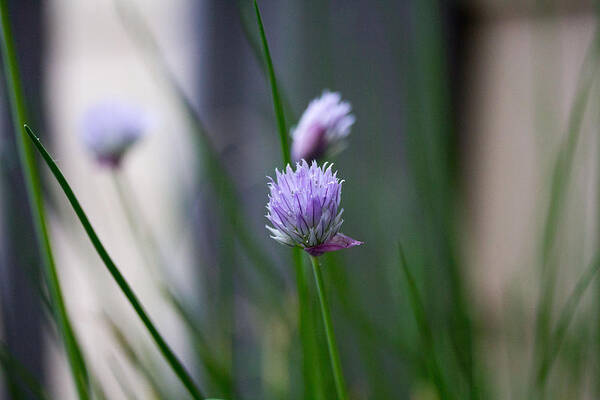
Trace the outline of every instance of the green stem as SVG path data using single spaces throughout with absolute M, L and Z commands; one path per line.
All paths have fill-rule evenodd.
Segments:
M 127 181 L 123 171 L 118 170 L 113 172 L 112 176 L 114 184 L 120 204 L 141 256 L 143 257 L 148 267 L 157 277 L 164 267 L 162 255 L 159 247 L 150 230 L 145 226 L 141 227 L 139 221 L 144 221 L 144 219 L 136 216 L 134 212 L 134 204 L 139 204 L 132 200 L 127 187 L 130 183 Z M 163 289 L 164 284 L 161 279 L 156 279 L 157 284 Z
M 229 398 L 234 389 L 233 380 L 231 374 L 231 369 L 221 365 L 221 361 L 216 358 L 212 347 L 208 345 L 202 332 L 183 305 L 174 295 L 161 275 L 167 270 L 168 266 L 156 236 L 144 217 L 139 206 L 140 202 L 132 190 L 132 185 L 123 171 L 114 171 L 113 180 L 118 197 L 126 219 L 138 247 L 139 252 L 144 258 L 147 265 L 156 276 L 155 282 L 159 289 L 165 296 L 185 323 L 194 339 L 195 351 L 199 356 L 199 360 L 211 378 Z M 230 299 L 230 295 L 224 297 Z
M 554 335 L 552 335 L 549 346 L 549 350 L 542 361 L 537 373 L 535 384 L 535 391 L 538 396 L 541 393 L 551 368 L 558 354 L 565 337 L 567 330 L 574 315 L 577 307 L 584 293 L 600 269 L 600 257 L 597 257 L 588 267 L 581 276 L 573 290 L 569 296 L 560 314 Z M 537 398 L 535 395 L 530 398 Z
M 275 74 L 269 48 L 265 33 L 259 8 L 257 2 L 255 0 L 254 5 L 259 29 L 265 55 L 268 74 L 273 100 L 274 109 L 277 121 L 278 128 L 283 159 L 285 166 L 291 162 L 290 150 L 288 142 L 288 134 L 286 129 L 285 118 Z
M 58 167 L 35 134 L 31 130 L 28 126 L 25 126 L 25 130 L 44 159 L 63 190 L 74 210 L 94 247 L 110 273 L 134 309 L 152 337 L 160 351 L 180 380 L 194 399 L 203 399 L 204 397 L 183 365 L 160 334 L 132 289 L 102 244 L 66 179 Z
M 26 119 L 26 107 L 14 45 L 14 41 L 10 25 L 6 0 L 0 0 L 0 13 L 2 29 L 2 41 L 1 46 L 4 74 L 6 79 L 11 113 L 15 137 L 18 149 L 20 163 L 23 173 L 37 241 L 44 268 L 48 290 L 52 304 L 53 315 L 57 324 L 65 346 L 72 376 L 74 380 L 79 398 L 84 400 L 89 398 L 88 389 L 89 384 L 86 367 L 68 316 L 51 248 L 43 204 L 40 181 L 33 150 L 27 142 L 22 127 Z
M 299 327 L 303 353 L 303 371 L 304 387 L 307 393 L 310 393 L 311 398 L 317 400 L 324 400 L 324 395 L 322 389 L 322 384 L 320 366 L 320 360 L 318 356 L 318 352 L 313 321 L 313 316 L 309 293 L 301 251 L 299 248 L 294 248 L 293 253 L 299 308 Z
M 399 251 L 400 263 L 408 285 L 409 290 L 408 292 L 411 305 L 417 324 L 426 355 L 425 359 L 425 363 L 428 367 L 438 391 L 441 399 L 450 399 L 452 396 L 449 391 L 438 363 L 434 347 L 434 342 L 432 330 L 426 315 L 425 309 L 418 290 L 416 282 L 408 267 L 402 247 L 399 244 Z
M 319 262 L 317 258 L 313 256 L 309 256 L 311 260 L 314 275 L 323 318 L 328 346 L 332 370 L 334 376 L 335 384 L 339 400 L 347 400 L 348 396 L 345 382 L 341 366 L 335 335 L 333 330 L 330 312 Z
M 268 68 L 265 61 L 259 44 L 251 31 L 250 26 L 244 11 L 244 0 L 238 0 L 238 14 L 240 21 L 240 25 L 254 57 L 255 57 L 261 71 L 268 80 L 269 77 Z M 284 92 L 281 88 L 279 84 L 279 94 L 284 112 L 288 119 L 295 120 L 295 117 L 292 106 Z

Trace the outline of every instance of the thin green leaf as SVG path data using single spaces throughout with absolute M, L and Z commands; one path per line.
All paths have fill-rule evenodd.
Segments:
M 541 390 L 545 383 L 551 368 L 559 352 L 569 326 L 574 316 L 576 309 L 580 302 L 585 292 L 600 269 L 600 259 L 598 256 L 588 267 L 579 279 L 576 285 L 567 300 L 560 314 L 555 331 L 550 342 L 549 351 L 546 355 L 539 368 L 536 379 L 536 389 Z
M 95 249 L 113 278 L 128 300 L 152 337 L 160 351 L 180 380 L 194 399 L 203 399 L 204 397 L 199 389 L 185 368 L 158 331 L 130 286 L 113 261 L 101 242 L 66 179 L 52 158 L 41 143 L 38 137 L 33 133 L 29 127 L 25 125 L 25 130 L 45 161 L 67 197 Z
M 244 12 L 243 0 L 238 0 L 238 13 L 242 30 L 251 50 L 259 65 L 261 70 L 267 79 L 269 74 L 267 65 L 261 47 L 250 28 L 249 23 L 250 25 L 249 16 L 245 15 L 251 12 Z M 287 118 L 292 120 L 295 119 L 291 104 L 290 103 L 281 86 L 282 85 L 278 85 L 281 102 Z
M 433 335 L 415 280 L 410 271 L 406 262 L 405 256 L 401 245 L 399 243 L 399 252 L 400 264 L 406 279 L 408 287 L 408 293 L 412 308 L 423 343 L 425 353 L 426 363 L 429 367 L 432 378 L 437 389 L 441 399 L 449 399 L 453 398 L 448 388 L 438 363 L 437 357 L 435 351 Z
M 140 207 L 131 190 L 125 175 L 114 172 L 113 179 L 118 197 L 140 253 L 145 259 L 148 268 L 152 268 L 151 271 L 160 274 L 168 268 L 167 263 L 162 254 L 159 244 L 150 228 L 140 214 L 133 212 Z M 185 323 L 194 342 L 194 348 L 200 362 L 212 380 L 221 392 L 229 396 L 233 389 L 233 380 L 228 370 L 220 365 L 207 343 L 199 326 L 186 308 L 164 282 L 165 281 L 158 275 L 156 284 Z M 124 346 L 128 342 L 113 321 L 108 320 L 113 332 L 130 359 L 138 368 L 141 366 L 139 360 L 134 357 L 135 353 L 130 346 Z M 144 368 L 145 373 L 149 382 L 153 382 L 148 371 Z M 232 298 L 228 294 L 226 298 Z
M 23 172 L 39 251 L 43 262 L 45 275 L 53 310 L 66 350 L 70 368 L 79 398 L 85 400 L 89 398 L 89 380 L 86 367 L 65 306 L 63 295 L 55 265 L 48 232 L 42 198 L 40 180 L 32 148 L 27 142 L 25 135 L 22 130 L 27 115 L 19 68 L 14 47 L 14 41 L 10 24 L 6 0 L 0 0 L 0 12 L 2 31 L 1 49 L 5 76 L 7 84 L 9 101 L 15 137 L 18 149 L 21 168 Z
M 580 70 L 574 102 L 571 107 L 565 141 L 560 148 L 552 170 L 552 177 L 550 189 L 550 201 L 544 223 L 544 228 L 541 247 L 541 272 L 542 283 L 536 316 L 534 354 L 534 367 L 545 359 L 552 350 L 550 340 L 551 313 L 556 283 L 557 273 L 555 261 L 551 254 L 555 241 L 569 182 L 575 154 L 581 131 L 581 126 L 593 81 L 598 68 L 598 57 L 600 53 L 600 30 L 597 30 L 587 52 Z
M 191 337 L 193 338 L 194 349 L 197 355 L 211 380 L 217 385 L 218 389 L 224 393 L 232 393 L 235 389 L 233 379 L 229 370 L 223 366 L 205 337 L 200 327 L 199 323 L 193 316 L 186 306 L 180 301 L 178 297 L 169 290 L 165 290 L 165 294 L 168 299 L 187 327 Z
M 322 318 L 325 330 L 334 380 L 338 397 L 339 400 L 348 400 L 348 395 L 347 388 L 340 361 L 339 352 L 331 318 L 329 306 L 326 292 L 322 276 L 321 266 L 317 257 L 309 256 L 311 261 L 314 276 L 321 309 Z
M 164 387 L 160 381 L 155 378 L 148 367 L 141 360 L 133 346 L 124 333 L 112 319 L 107 315 L 105 315 L 105 320 L 113 337 L 123 353 L 123 354 L 132 367 L 144 378 L 153 392 L 154 398 L 161 399 L 167 399 L 172 397 Z
M 131 388 L 129 383 L 124 380 L 125 374 L 119 363 L 115 358 L 111 358 L 109 362 L 111 371 L 114 377 L 122 391 L 126 399 L 131 400 L 137 400 L 137 397 Z
M 441 17 L 441 2 L 433 0 L 416 1 L 411 16 L 415 22 L 410 29 L 415 39 L 408 41 L 409 46 L 397 54 L 402 54 L 403 73 L 407 76 L 404 96 L 408 110 L 406 114 L 407 156 L 412 165 L 413 181 L 419 196 L 419 207 L 423 207 L 424 213 L 423 234 L 425 238 L 425 246 L 434 246 L 436 251 L 425 251 L 424 261 L 441 267 L 428 279 L 433 282 L 443 270 L 450 301 L 441 306 L 436 291 L 424 293 L 428 300 L 436 302 L 445 313 L 435 313 L 451 320 L 447 330 L 453 345 L 460 372 L 467 382 L 470 400 L 479 398 L 480 379 L 477 375 L 474 341 L 473 315 L 461 268 L 458 248 L 456 241 L 455 209 L 457 204 L 457 162 L 455 158 L 456 138 L 451 110 L 450 82 L 445 51 L 445 35 L 438 22 Z
M 304 388 L 308 395 L 310 392 L 310 397 L 315 400 L 323 400 L 325 396 L 321 365 L 315 332 L 312 303 L 310 298 L 310 294 L 306 279 L 306 274 L 302 259 L 301 250 L 297 248 L 293 249 L 294 266 L 296 275 L 297 291 L 299 310 L 299 324 L 300 336 L 303 354 L 303 363 L 302 368 L 304 383 Z
M 288 133 L 286 128 L 285 117 L 282 105 L 276 78 L 270 53 L 259 8 L 256 0 L 254 2 L 254 6 L 262 44 L 265 57 L 268 74 L 272 95 L 275 114 L 276 115 L 278 131 L 280 136 L 280 141 L 284 165 L 291 163 L 290 149 L 288 141 Z

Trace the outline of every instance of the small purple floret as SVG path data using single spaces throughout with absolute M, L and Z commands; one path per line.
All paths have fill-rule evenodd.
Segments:
M 343 140 L 349 135 L 351 126 L 355 123 L 355 118 L 351 113 L 351 106 L 348 102 L 342 101 L 339 93 L 324 91 L 321 97 L 312 100 L 302 116 L 298 124 L 292 131 L 292 156 L 294 160 L 307 159 L 308 161 L 318 159 L 343 147 Z
M 83 116 L 81 137 L 84 144 L 100 164 L 112 168 L 116 168 L 120 166 L 123 156 L 144 134 L 148 124 L 146 116 L 141 110 L 133 106 L 114 101 L 108 101 L 91 106 Z
M 276 171 L 276 181 L 271 178 L 268 184 L 270 191 L 266 217 L 273 226 L 266 226 L 271 233 L 271 238 L 285 245 L 302 248 L 311 255 L 318 256 L 328 252 L 356 246 L 363 243 L 342 234 L 339 230 L 343 222 L 342 215 L 343 209 L 339 209 L 343 180 L 337 179 L 337 172 L 332 172 L 332 164 L 325 163 L 320 168 L 314 160 L 310 166 L 304 159 L 296 164 L 295 172 L 289 164 L 284 172 Z

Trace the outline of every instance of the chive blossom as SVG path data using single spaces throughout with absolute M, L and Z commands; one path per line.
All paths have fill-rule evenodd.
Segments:
M 285 245 L 302 248 L 311 255 L 318 256 L 324 253 L 352 247 L 363 243 L 353 239 L 339 232 L 343 221 L 342 217 L 343 209 L 339 209 L 343 180 L 337 179 L 337 172 L 332 172 L 332 164 L 325 163 L 320 168 L 315 160 L 309 165 L 304 159 L 296 164 L 295 172 L 289 164 L 283 173 L 276 169 L 276 181 L 269 177 L 270 182 L 268 184 L 270 191 L 266 217 L 273 226 L 266 226 L 271 233 L 271 238 Z
M 118 168 L 125 154 L 144 134 L 148 125 L 146 115 L 139 109 L 133 106 L 117 102 L 103 102 L 90 107 L 83 116 L 81 137 L 84 144 L 100 164 L 113 168 Z
M 342 101 L 339 93 L 324 91 L 321 97 L 312 100 L 302 116 L 298 124 L 292 131 L 293 142 L 291 152 L 294 160 L 304 159 L 309 160 L 314 160 L 341 150 L 344 146 L 344 140 L 350 132 L 351 127 L 355 121 L 354 115 L 350 114 L 351 106 L 348 102 Z

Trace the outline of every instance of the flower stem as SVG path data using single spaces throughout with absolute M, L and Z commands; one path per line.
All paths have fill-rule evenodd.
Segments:
M 260 11 L 256 0 L 254 0 L 254 6 L 259 30 L 264 52 L 270 86 L 272 94 L 274 110 L 276 117 L 284 165 L 284 167 L 291 162 L 290 148 L 288 142 L 288 135 L 285 121 L 285 117 L 275 74 L 272 60 L 264 28 Z
M 129 180 L 124 170 L 115 170 L 112 175 L 114 186 L 127 223 L 138 247 L 138 251 L 143 258 L 149 271 L 153 276 L 155 283 L 159 290 L 163 294 L 185 324 L 193 338 L 195 350 L 201 364 L 211 378 L 223 393 L 227 393 L 230 399 L 235 388 L 234 387 L 231 364 L 227 367 L 222 364 L 224 358 L 217 358 L 213 352 L 213 348 L 208 344 L 203 332 L 186 307 L 172 291 L 164 276 L 169 267 L 156 235 L 144 215 L 140 207 L 141 202 L 135 195 L 133 188 L 133 182 Z M 229 299 L 232 295 L 228 294 L 225 298 Z
M 328 346 L 331 364 L 338 396 L 339 400 L 347 400 L 348 396 L 345 381 L 341 367 L 337 344 L 333 330 L 330 312 L 319 262 L 317 258 L 313 256 L 309 256 L 311 260 L 319 298 Z
M 313 316 L 313 305 L 310 299 L 309 289 L 307 283 L 302 255 L 302 250 L 294 247 L 293 252 L 294 266 L 296 274 L 297 293 L 298 297 L 299 321 L 298 320 L 303 356 L 303 377 L 304 381 L 305 397 L 309 396 L 315 400 L 324 400 L 323 387 L 321 377 L 321 370 L 320 359 L 315 334 Z
M 157 242 L 147 226 L 142 226 L 145 220 L 134 212 L 136 208 L 139 210 L 138 202 L 134 201 L 127 188 L 131 187 L 123 171 L 119 170 L 113 172 L 112 177 L 116 192 L 123 212 L 139 251 L 145 262 L 147 267 L 161 289 L 164 290 L 164 284 L 160 276 L 165 267 L 160 249 Z

